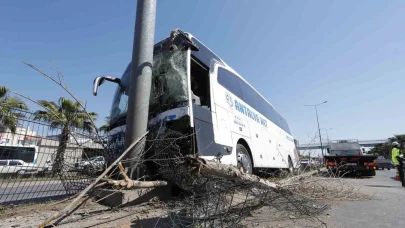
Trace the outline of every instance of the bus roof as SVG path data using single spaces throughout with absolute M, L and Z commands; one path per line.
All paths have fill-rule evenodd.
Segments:
M 235 70 L 231 67 L 217 55 L 211 50 L 203 43 L 194 36 L 192 34 L 185 32 L 189 37 L 190 39 L 193 38 L 201 43 L 205 48 L 211 52 L 220 59 L 225 66 L 226 66 L 227 70 L 231 71 L 232 73 L 236 75 L 248 85 L 260 96 L 274 109 L 275 109 L 273 105 L 259 92 L 246 80 Z M 283 116 L 282 118 L 284 118 Z

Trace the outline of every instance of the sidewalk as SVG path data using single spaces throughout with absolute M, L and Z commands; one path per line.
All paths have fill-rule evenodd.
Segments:
M 13 180 L 9 181 L 0 181 L 0 188 L 10 188 L 18 186 L 23 186 L 21 187 L 28 186 L 47 185 L 56 184 L 61 184 L 61 181 L 59 180 L 31 180 L 27 181 L 23 180 Z

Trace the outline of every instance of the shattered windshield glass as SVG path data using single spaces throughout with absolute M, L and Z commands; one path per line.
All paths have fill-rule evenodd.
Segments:
M 177 50 L 170 52 L 161 52 L 155 55 L 154 58 L 153 72 L 151 93 L 150 100 L 150 112 L 151 118 L 160 113 L 168 110 L 182 106 L 186 106 L 188 103 L 188 92 L 186 56 L 188 52 Z
M 188 105 L 188 92 L 186 56 L 188 52 L 178 49 L 171 51 L 162 51 L 163 48 L 154 52 L 154 60 L 152 72 L 152 85 L 150 99 L 150 118 L 152 118 L 159 113 L 178 107 Z M 128 90 L 122 90 L 119 86 L 116 90 L 111 110 L 111 125 L 114 127 L 125 124 L 125 121 L 128 104 Z M 123 84 L 127 87 L 129 86 L 129 82 L 132 64 L 130 62 L 121 79 Z

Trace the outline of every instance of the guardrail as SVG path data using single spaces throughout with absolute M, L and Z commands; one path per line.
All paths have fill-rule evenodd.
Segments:
M 388 141 L 386 140 L 360 140 L 358 141 L 360 145 L 360 146 L 369 147 L 373 147 L 379 144 L 382 144 Z M 300 150 L 317 149 L 321 149 L 321 147 L 319 143 L 316 143 L 312 144 L 302 144 L 296 149 Z M 329 146 L 329 142 L 323 142 L 322 144 L 322 148 L 328 148 Z M 342 141 L 340 140 L 333 140 L 336 141 Z M 332 143 L 332 140 L 331 141 Z

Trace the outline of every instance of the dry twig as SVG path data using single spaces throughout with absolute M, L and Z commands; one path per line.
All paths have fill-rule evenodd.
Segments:
M 135 141 L 117 158 L 100 176 L 95 179 L 93 183 L 87 186 L 70 204 L 65 208 L 52 216 L 42 223 L 42 224 L 38 227 L 43 228 L 47 225 L 54 220 L 63 216 L 64 216 L 69 213 L 69 212 L 76 203 L 101 180 L 121 159 L 136 145 L 146 136 L 148 132 L 146 132 L 146 133 Z
M 64 89 L 83 109 L 87 115 L 93 126 L 97 136 L 99 140 L 101 140 L 98 130 L 95 123 L 93 119 L 86 110 L 85 106 L 82 103 L 67 87 L 67 86 L 62 84 L 62 81 L 59 81 L 59 82 L 54 78 L 51 76 L 50 76 L 42 70 L 31 64 L 26 62 L 22 62 L 26 65 L 30 67 L 36 71 L 40 73 L 44 76 L 51 80 L 58 85 Z M 57 71 L 59 76 L 60 72 L 58 71 Z M 64 81 L 64 78 L 62 74 L 61 74 L 63 79 Z

